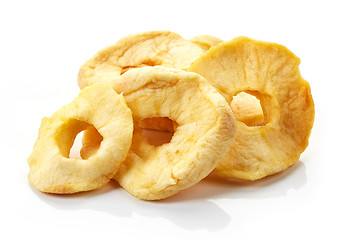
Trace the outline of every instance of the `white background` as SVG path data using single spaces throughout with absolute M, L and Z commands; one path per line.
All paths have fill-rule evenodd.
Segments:
M 339 8 L 334 1 L 204 1 L 143 1 L 0 1 L 0 20 L 1 142 L 0 179 L 1 193 L 0 212 L 1 224 L 0 239 L 72 239 L 108 239 L 133 237 L 137 239 L 208 239 L 290 239 L 307 238 L 339 239 L 340 191 L 339 182 L 340 174 L 339 113 L 340 25 Z M 27 180 L 28 166 L 26 160 L 31 152 L 36 139 L 41 118 L 50 115 L 62 106 L 72 101 L 79 91 L 76 80 L 79 67 L 101 48 L 112 44 L 125 35 L 150 30 L 171 30 L 187 38 L 203 34 L 210 34 L 226 40 L 239 36 L 246 36 L 261 40 L 276 42 L 286 46 L 301 58 L 300 70 L 303 77 L 310 82 L 315 103 L 316 115 L 309 146 L 298 163 L 284 172 L 258 181 L 237 183 L 209 177 L 193 187 L 163 201 L 153 202 L 142 201 L 131 196 L 113 182 L 101 190 L 68 196 L 57 196 L 40 193 L 29 185 Z

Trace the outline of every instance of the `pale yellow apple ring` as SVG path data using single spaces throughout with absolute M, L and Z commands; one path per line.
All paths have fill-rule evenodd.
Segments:
M 65 194 L 91 190 L 99 188 L 108 183 L 118 169 L 120 164 L 125 158 L 131 144 L 133 125 L 131 111 L 127 106 L 123 96 L 116 93 L 111 86 L 103 83 L 99 83 L 85 89 L 80 94 L 73 102 L 63 107 L 51 116 L 51 118 L 44 118 L 41 125 L 38 138 L 34 146 L 33 151 L 28 159 L 30 170 L 28 177 L 29 181 L 34 187 L 43 192 Z M 69 158 L 70 149 L 77 134 L 89 127 L 94 127 L 102 137 L 102 141 L 97 151 L 87 159 Z
M 195 73 L 163 67 L 145 67 L 138 69 L 133 69 L 122 75 L 118 81 L 113 81 L 113 88 L 119 93 L 123 94 L 128 106 L 132 112 L 134 123 L 144 118 L 157 117 L 168 117 L 172 120 L 177 122 L 178 126 L 170 142 L 157 147 L 152 145 L 144 138 L 138 125 L 134 124 L 134 133 L 131 148 L 127 157 L 114 177 L 125 190 L 139 198 L 149 200 L 154 200 L 168 197 L 183 189 L 188 188 L 202 179 L 212 171 L 227 152 L 234 139 L 236 121 L 226 101 L 204 78 Z

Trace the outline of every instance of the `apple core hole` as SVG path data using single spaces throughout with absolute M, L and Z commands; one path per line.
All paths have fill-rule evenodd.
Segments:
M 71 119 L 63 124 L 57 134 L 55 138 L 60 151 L 63 157 L 68 158 L 86 159 L 96 152 L 103 138 L 102 137 L 92 124 L 79 120 L 75 119 Z M 96 146 L 96 148 L 93 147 L 87 151 L 82 155 L 83 146 L 84 148 L 82 141 L 85 130 L 90 130 L 95 133 L 96 137 L 96 144 L 92 143 L 92 139 L 88 137 L 87 141 L 91 142 L 90 146 Z
M 266 122 L 266 120 L 264 112 L 262 106 L 261 98 L 261 94 L 257 91 L 243 91 L 232 97 L 231 108 L 237 120 L 244 123 L 245 124 L 250 127 L 260 126 L 264 126 Z
M 167 117 L 154 117 L 152 118 L 146 118 L 141 120 L 138 124 L 141 129 L 142 129 L 142 133 L 143 137 L 147 140 L 149 144 L 154 146 L 156 147 L 164 145 L 162 144 L 170 143 L 176 129 L 178 125 L 176 122 Z

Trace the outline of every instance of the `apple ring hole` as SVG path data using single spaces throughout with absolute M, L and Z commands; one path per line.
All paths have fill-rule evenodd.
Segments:
M 90 128 L 95 129 L 93 125 L 89 123 L 79 120 L 75 119 L 71 119 L 63 124 L 57 134 L 55 139 L 61 153 L 63 157 L 68 158 L 74 158 L 86 160 L 90 155 L 85 158 L 81 157 L 80 150 L 82 147 L 82 140 L 84 131 Z M 98 139 L 101 139 L 99 143 L 104 139 L 96 129 Z M 95 153 L 96 152 L 92 152 L 91 155 Z
M 77 134 L 74 141 L 72 146 L 70 150 L 69 157 L 70 158 L 78 158 L 82 159 L 80 152 L 80 150 L 82 147 L 82 140 L 84 131 L 81 131 L 81 132 Z
M 261 126 L 265 126 L 268 122 L 270 118 L 269 113 L 270 115 L 270 106 L 271 98 L 269 95 L 263 94 L 258 91 L 254 91 L 246 90 L 247 91 L 242 91 L 235 95 L 232 100 L 230 105 L 233 112 L 237 120 L 245 124 L 250 127 Z
M 142 130 L 142 136 L 147 140 L 149 144 L 154 146 L 156 147 L 164 145 L 162 144 L 170 143 L 176 129 L 178 125 L 177 122 L 171 120 L 170 118 L 166 117 L 155 117 L 151 118 L 146 118 L 141 120 L 138 124 L 139 126 Z

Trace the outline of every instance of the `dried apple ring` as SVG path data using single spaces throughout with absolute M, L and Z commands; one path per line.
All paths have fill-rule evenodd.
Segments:
M 78 86 L 82 89 L 96 82 L 114 79 L 124 73 L 129 69 L 138 68 L 146 66 L 154 66 L 158 65 L 185 70 L 190 67 L 191 63 L 204 52 L 201 47 L 183 38 L 178 34 L 168 31 L 151 31 L 145 33 L 130 35 L 121 39 L 113 45 L 103 49 L 97 53 L 94 57 L 87 61 L 80 69 L 78 76 Z
M 131 194 L 141 199 L 154 200 L 165 198 L 193 185 L 209 174 L 225 155 L 234 139 L 236 121 L 226 101 L 204 78 L 194 73 L 170 68 L 158 67 L 146 67 L 138 69 L 133 69 L 122 75 L 118 81 L 112 81 L 113 87 L 118 93 L 123 93 L 128 106 L 132 111 L 133 120 L 135 124 L 142 119 L 153 117 L 167 117 L 177 122 L 178 126 L 170 142 L 157 147 L 153 146 L 143 137 L 141 129 L 138 125 L 134 124 L 134 131 L 131 148 L 126 159 L 122 164 L 114 178 L 126 190 Z
M 52 115 L 51 118 L 44 118 L 40 128 L 38 138 L 35 144 L 32 152 L 28 159 L 30 170 L 28 177 L 29 181 L 34 187 L 43 192 L 65 194 L 87 191 L 99 188 L 106 184 L 111 179 L 118 169 L 120 164 L 125 158 L 131 145 L 133 126 L 131 110 L 127 106 L 123 96 L 116 93 L 109 84 L 100 83 L 84 89 L 73 102 L 63 107 Z M 102 138 L 100 145 L 97 151 L 87 159 L 70 158 L 69 153 L 76 135 L 80 132 L 87 129 L 88 127 L 95 128 Z
M 253 40 L 245 37 L 239 37 L 210 49 L 192 64 L 189 70 L 198 73 L 207 79 L 225 98 L 230 105 L 233 97 L 241 92 L 249 92 L 260 100 L 264 116 L 264 126 L 248 126 L 241 121 L 237 121 L 237 131 L 235 141 L 225 158 L 218 165 L 215 172 L 223 176 L 253 180 L 261 178 L 284 170 L 297 161 L 307 146 L 314 119 L 314 105 L 309 85 L 301 76 L 299 70 L 300 59 L 282 45 Z

